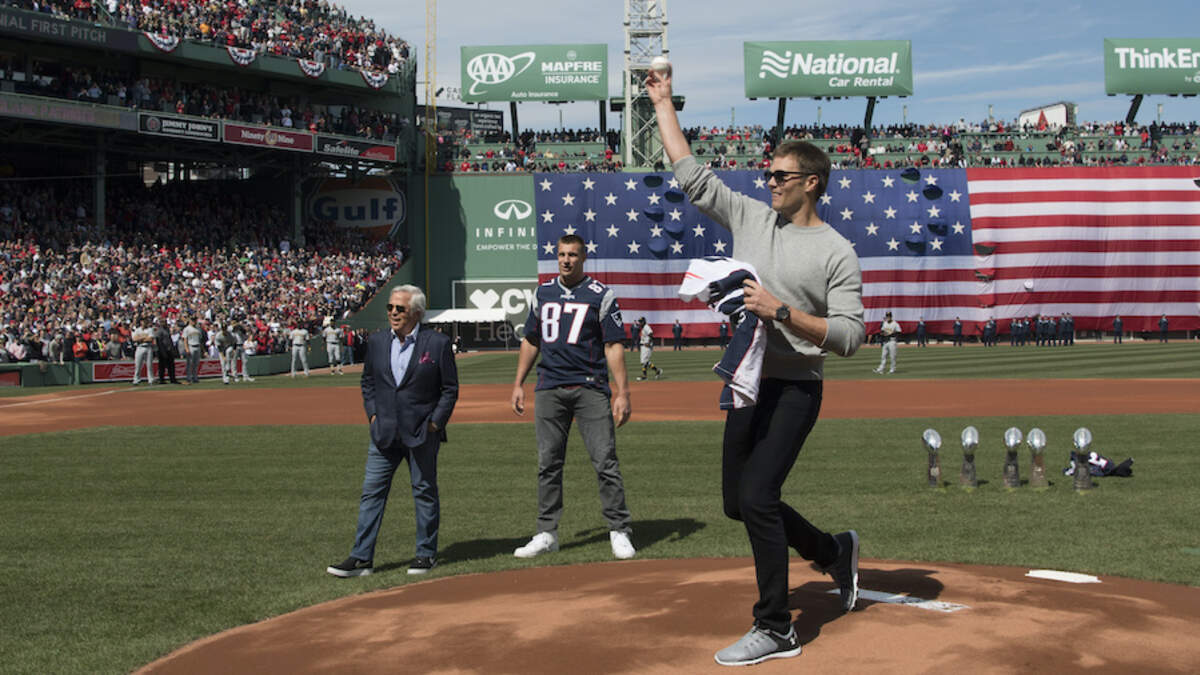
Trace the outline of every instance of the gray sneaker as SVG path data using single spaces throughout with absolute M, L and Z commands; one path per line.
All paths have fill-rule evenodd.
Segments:
M 839 555 L 833 564 L 821 570 L 831 575 L 839 588 L 844 611 L 849 612 L 854 609 L 858 594 L 858 566 L 859 538 L 855 530 L 851 530 L 834 535 L 834 539 L 839 545 Z
M 714 657 L 718 664 L 728 666 L 740 666 L 753 665 L 769 659 L 793 657 L 799 655 L 802 649 L 794 628 L 790 626 L 787 635 L 782 635 L 756 625 L 745 635 L 732 645 L 717 652 Z

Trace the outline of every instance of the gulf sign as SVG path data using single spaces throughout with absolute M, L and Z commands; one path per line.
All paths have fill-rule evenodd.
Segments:
M 395 238 L 399 234 L 406 219 L 406 201 L 404 192 L 399 185 L 383 177 L 371 176 L 355 182 L 349 179 L 327 179 L 321 182 L 308 200 L 308 211 L 311 218 L 321 222 L 332 223 L 338 227 L 362 230 L 373 239 Z

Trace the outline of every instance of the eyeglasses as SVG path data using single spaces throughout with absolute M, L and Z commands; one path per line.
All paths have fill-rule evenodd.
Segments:
M 766 180 L 774 179 L 777 184 L 783 184 L 792 176 L 800 176 L 815 175 L 810 172 L 789 171 L 779 170 L 766 170 L 763 175 Z
M 388 312 L 394 312 L 402 314 L 407 311 L 407 307 L 403 305 L 394 305 L 389 303 L 386 306 Z

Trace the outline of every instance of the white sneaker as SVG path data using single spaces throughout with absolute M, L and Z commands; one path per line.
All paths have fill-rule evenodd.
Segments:
M 882 368 L 878 368 L 873 370 L 873 372 L 877 374 L 882 374 L 883 372 Z
M 630 540 L 628 533 L 617 531 L 610 531 L 610 541 L 613 554 L 615 558 L 623 560 L 633 558 L 636 552 Z
M 514 556 L 520 558 L 532 558 L 544 553 L 559 551 L 559 547 L 556 534 L 549 532 L 540 532 L 533 537 L 527 544 L 514 550 Z

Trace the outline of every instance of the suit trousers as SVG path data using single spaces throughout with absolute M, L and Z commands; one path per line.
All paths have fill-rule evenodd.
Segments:
M 723 440 L 722 491 L 725 512 L 728 517 L 743 522 L 749 538 L 754 558 L 759 598 L 753 609 L 756 625 L 782 633 L 788 632 L 791 620 L 788 604 L 788 546 L 794 548 L 805 559 L 826 567 L 836 559 L 839 547 L 832 536 L 814 526 L 781 499 L 781 491 L 807 436 L 815 424 L 822 399 L 823 385 L 821 381 L 795 381 L 767 378 L 762 381 L 756 406 L 728 410 Z
M 615 431 L 609 394 L 584 386 L 537 390 L 535 397 L 535 423 L 538 451 L 538 532 L 556 532 L 563 508 L 563 468 L 569 431 L 573 420 L 578 420 L 581 435 L 597 475 L 603 516 L 610 530 L 631 533 L 631 516 L 626 504 L 623 482 L 615 449 Z
M 420 557 L 436 557 L 440 516 L 440 505 L 437 483 L 437 456 L 440 443 L 437 434 L 429 433 L 427 442 L 421 446 L 409 448 L 400 444 L 386 451 L 380 451 L 372 441 L 369 445 L 354 545 L 350 556 L 363 560 L 374 560 L 375 545 L 395 472 L 403 461 L 408 461 L 416 522 L 416 537 L 415 556 Z

